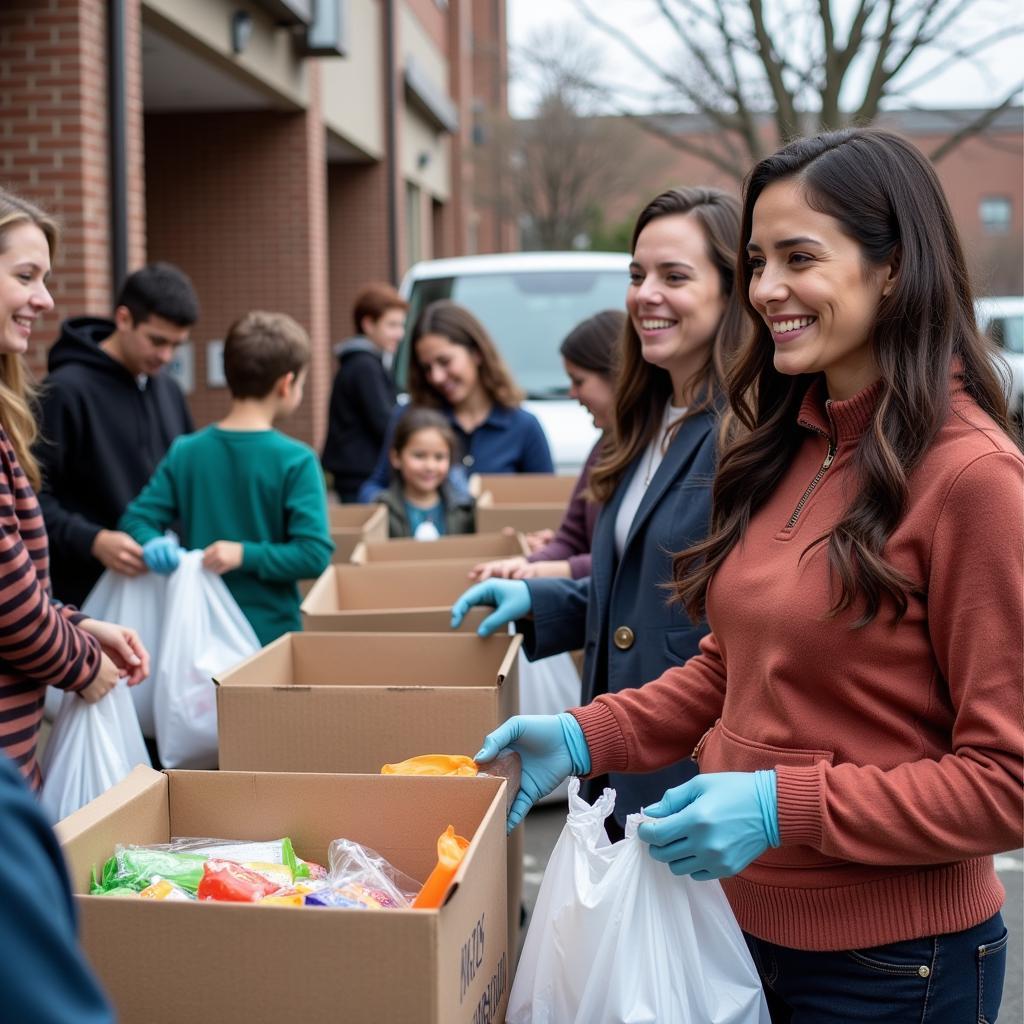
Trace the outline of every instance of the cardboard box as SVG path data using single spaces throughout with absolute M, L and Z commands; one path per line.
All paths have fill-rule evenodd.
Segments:
M 292 633 L 284 636 L 216 678 L 220 769 L 231 770 L 348 773 L 378 773 L 383 765 L 426 753 L 474 754 L 487 733 L 518 712 L 518 656 L 522 637 L 502 635 L 482 639 L 472 634 L 358 633 Z M 522 876 L 523 828 L 510 837 L 508 855 L 509 946 L 513 963 L 518 945 Z
M 532 504 L 518 503 L 499 504 L 494 503 L 489 492 L 482 495 L 477 503 L 476 512 L 477 529 L 481 532 L 494 532 L 509 528 L 521 533 L 527 533 L 545 529 L 557 530 L 564 516 L 566 509 L 566 503 L 536 503 Z
M 560 503 L 564 509 L 568 503 L 578 477 L 536 473 L 532 474 L 473 474 L 469 481 L 469 492 L 478 499 L 485 493 L 490 493 L 495 504 L 539 504 Z
M 178 835 L 261 840 L 289 835 L 299 855 L 323 863 L 331 840 L 343 836 L 371 846 L 412 877 L 424 880 L 436 861 L 436 837 L 450 823 L 471 842 L 445 905 L 437 911 L 380 911 L 254 906 L 219 903 L 173 903 L 76 895 L 84 949 L 116 1007 L 122 1024 L 178 1024 L 182 1021 L 252 1024 L 258 1021 L 312 1022 L 341 1020 L 390 1024 L 456 1024 L 503 1020 L 511 979 L 505 929 L 491 923 L 505 920 L 505 783 L 495 778 L 417 778 L 233 772 L 158 772 L 139 766 L 126 780 L 57 825 L 76 893 L 88 893 L 90 870 L 111 856 L 117 843 L 158 844 Z
M 331 565 L 319 578 L 302 603 L 303 629 L 310 631 L 385 632 L 448 632 L 450 628 L 450 610 L 453 603 L 472 584 L 467 575 L 479 558 L 464 558 L 429 562 L 401 562 L 359 565 Z M 461 631 L 468 632 L 475 628 L 491 609 L 475 608 L 467 616 Z
M 448 559 L 473 558 L 479 561 L 496 558 L 510 557 L 527 553 L 524 540 L 518 535 L 496 532 L 448 536 L 429 542 L 422 542 L 409 538 L 390 540 L 383 543 L 361 543 L 356 546 L 351 558 L 352 564 L 367 564 L 385 562 L 434 561 Z
M 328 506 L 328 515 L 331 538 L 336 546 L 332 558 L 333 563 L 347 563 L 357 545 L 361 543 L 377 543 L 386 542 L 388 538 L 388 522 L 386 506 L 378 504 L 333 504 Z
M 335 545 L 331 563 L 347 563 L 356 547 L 361 543 L 377 543 L 386 542 L 388 538 L 388 520 L 385 506 L 378 504 L 328 504 L 328 522 L 331 538 Z M 316 581 L 312 578 L 298 581 L 300 597 L 305 598 Z

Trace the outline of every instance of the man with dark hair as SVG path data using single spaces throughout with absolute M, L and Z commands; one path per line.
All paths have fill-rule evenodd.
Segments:
M 200 312 L 191 280 L 178 268 L 168 263 L 153 263 L 131 274 L 124 282 L 111 320 L 82 316 L 64 321 L 58 342 L 50 349 L 47 376 L 40 399 L 41 438 L 35 449 L 43 472 L 41 503 L 50 540 L 52 584 L 55 596 L 66 603 L 81 604 L 106 567 L 130 577 L 146 571 L 140 546 L 115 526 L 128 503 L 141 490 L 175 438 L 194 429 L 181 388 L 163 370 L 188 335 Z
M 355 502 L 360 484 L 372 473 L 385 438 L 390 413 L 396 402 L 395 385 L 389 369 L 390 361 L 404 333 L 407 303 L 392 286 L 384 283 L 372 283 L 361 289 L 354 303 L 353 318 L 356 335 L 338 344 L 334 349 L 340 363 L 330 395 L 328 431 L 322 455 L 322 464 L 333 476 L 335 489 L 341 502 Z

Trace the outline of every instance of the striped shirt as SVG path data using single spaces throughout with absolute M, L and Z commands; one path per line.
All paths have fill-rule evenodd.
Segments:
M 18 766 L 30 785 L 38 789 L 42 781 L 35 754 L 47 684 L 68 690 L 81 690 L 94 680 L 100 665 L 100 643 L 74 625 L 85 617 L 71 607 L 62 606 L 50 597 L 48 541 L 40 506 L 5 431 L 0 426 L 0 747 Z

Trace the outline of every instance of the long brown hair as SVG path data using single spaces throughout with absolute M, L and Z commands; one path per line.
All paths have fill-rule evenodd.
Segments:
M 477 355 L 479 382 L 493 403 L 508 408 L 518 407 L 524 397 L 486 329 L 469 310 L 449 300 L 437 300 L 425 308 L 414 326 L 409 364 L 408 389 L 413 403 L 434 408 L 445 408 L 444 398 L 428 383 L 416 354 L 416 346 L 421 338 L 429 334 L 439 335 Z
M 679 188 L 666 191 L 651 201 L 639 215 L 632 236 L 631 251 L 635 251 L 640 232 L 651 222 L 666 215 L 689 214 L 700 224 L 707 243 L 708 255 L 719 275 L 722 295 L 726 298 L 725 310 L 705 360 L 692 382 L 695 398 L 674 428 L 690 417 L 713 408 L 723 389 L 727 365 L 748 326 L 735 289 L 735 256 L 739 243 L 740 205 L 735 197 L 713 188 Z M 666 404 L 673 392 L 670 373 L 643 360 L 640 339 L 630 318 L 626 318 L 619 342 L 617 389 L 609 444 L 591 472 L 589 490 L 595 501 L 607 502 L 635 458 L 646 449 L 659 430 Z
M 894 134 L 869 129 L 848 129 L 797 140 L 756 165 L 746 181 L 741 238 L 750 239 L 754 206 L 764 189 L 777 181 L 799 179 L 811 207 L 836 219 L 844 232 L 860 244 L 865 265 L 897 264 L 894 288 L 879 304 L 870 334 L 873 353 L 882 374 L 881 392 L 872 422 L 859 442 L 854 463 L 860 477 L 858 490 L 839 523 L 809 545 L 826 544 L 829 565 L 840 586 L 829 615 L 835 616 L 862 600 L 864 610 L 853 624 L 856 628 L 873 621 L 886 597 L 893 603 L 895 622 L 905 614 L 914 584 L 882 557 L 885 544 L 906 511 L 909 476 L 949 415 L 951 374 L 959 366 L 963 387 L 998 425 L 1010 434 L 1005 395 L 976 324 L 967 268 L 953 218 L 933 168 L 914 146 Z M 769 330 L 748 299 L 752 268 L 740 250 L 736 272 L 755 332 L 738 358 L 728 380 L 728 401 L 746 432 L 723 453 L 713 489 L 712 529 L 707 539 L 676 556 L 674 570 L 678 596 L 692 616 L 704 615 L 709 582 L 730 552 L 741 540 L 751 517 L 771 496 L 805 435 L 797 423 L 799 406 L 816 375 L 785 376 L 774 369 L 774 346 Z
M 37 390 L 32 383 L 23 358 L 19 353 L 1 353 L 0 358 L 0 422 L 12 445 L 19 463 L 33 488 L 38 491 L 41 485 L 41 475 L 38 462 L 31 450 L 38 433 L 38 425 L 32 409 Z M 0 188 L 0 253 L 6 249 L 6 236 L 11 229 L 22 224 L 33 224 L 39 228 L 46 238 L 52 259 L 55 253 L 58 237 L 58 228 L 55 220 L 37 206 L 6 190 Z

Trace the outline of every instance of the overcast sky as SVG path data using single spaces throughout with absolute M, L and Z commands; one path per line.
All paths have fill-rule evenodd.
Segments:
M 964 63 L 932 80 L 910 95 L 914 104 L 926 107 L 986 106 L 1002 96 L 1023 75 L 1024 36 L 1014 34 L 985 50 L 984 69 Z M 579 40 L 588 40 L 603 53 L 606 79 L 611 83 L 635 84 L 645 77 L 640 64 L 582 18 L 574 0 L 507 0 L 508 36 L 513 56 L 538 30 L 547 34 L 568 25 Z M 670 61 L 679 48 L 650 0 L 591 0 L 593 6 L 605 19 L 630 32 L 656 59 Z M 1021 23 L 1023 6 L 1016 0 L 978 0 L 977 5 L 962 21 L 956 42 L 961 43 L 992 32 L 997 27 Z M 514 78 L 510 90 L 510 104 L 515 115 L 529 114 L 532 90 Z M 934 52 L 923 54 L 906 68 L 906 78 L 917 77 L 940 61 L 942 55 Z M 831 0 L 837 23 L 842 26 L 844 14 L 852 8 L 854 0 Z M 769 0 L 765 8 L 776 13 L 795 0 Z M 657 80 L 651 77 L 648 84 L 656 88 Z

